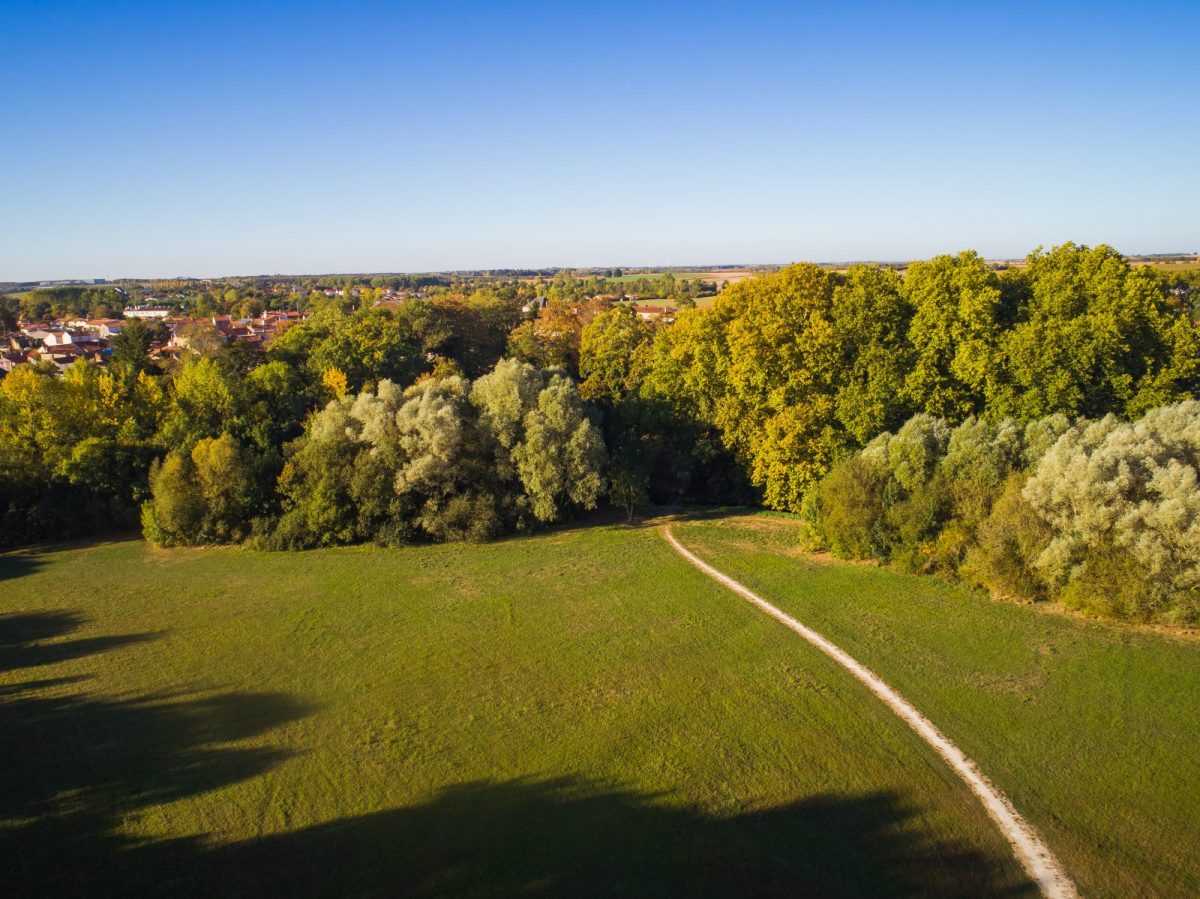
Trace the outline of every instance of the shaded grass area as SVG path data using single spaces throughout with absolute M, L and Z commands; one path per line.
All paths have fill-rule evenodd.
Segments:
M 227 549 L 158 551 L 132 541 L 0 555 L 0 878 L 6 895 L 470 895 L 1030 895 L 1030 888 L 977 804 L 933 756 L 831 663 L 727 595 L 676 557 L 653 529 L 599 526 L 486 545 L 269 554 Z
M 933 579 L 810 557 L 798 550 L 798 522 L 781 516 L 761 514 L 679 523 L 674 532 L 690 549 L 839 644 L 904 694 L 980 764 L 1043 834 L 1086 896 L 1200 895 L 1200 775 L 1194 760 L 1200 740 L 1200 641 L 1075 619 L 1033 608 L 994 602 L 978 593 Z

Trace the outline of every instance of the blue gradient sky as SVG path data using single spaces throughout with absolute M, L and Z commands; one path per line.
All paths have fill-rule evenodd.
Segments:
M 971 247 L 991 256 L 1022 255 L 1037 244 L 1108 242 L 1128 253 L 1200 249 L 1200 3 L 848 3 L 227 3 L 0 2 L 0 279 L 413 270 L 560 265 L 672 264 L 906 258 Z

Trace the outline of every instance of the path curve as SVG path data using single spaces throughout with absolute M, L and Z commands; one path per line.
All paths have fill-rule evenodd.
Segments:
M 835 644 L 770 603 L 737 581 L 705 562 L 682 545 L 673 535 L 669 526 L 663 528 L 664 537 L 682 557 L 699 570 L 742 597 L 801 636 L 834 660 L 868 688 L 915 731 L 939 756 L 945 760 L 976 795 L 993 821 L 1011 845 L 1017 858 L 1043 895 L 1052 899 L 1073 899 L 1079 895 L 1077 889 L 1051 851 L 1028 822 L 997 787 L 980 771 L 978 767 L 927 718 L 879 677 Z

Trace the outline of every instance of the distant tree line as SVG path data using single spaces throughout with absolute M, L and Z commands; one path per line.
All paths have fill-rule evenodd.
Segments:
M 549 283 L 538 282 L 538 290 L 548 298 L 579 301 L 601 296 L 627 298 L 675 300 L 681 306 L 694 306 L 696 299 L 715 295 L 718 291 L 718 284 L 714 281 L 676 278 L 672 273 L 650 274 L 641 277 L 610 280 L 602 276 L 577 277 L 567 272 L 559 272 Z
M 560 273 L 551 284 L 501 280 L 484 290 L 432 287 L 428 297 L 382 308 L 336 296 L 263 350 L 213 341 L 164 371 L 149 362 L 143 337 L 131 338 L 106 372 L 82 362 L 63 379 L 24 366 L 0 381 L 0 540 L 10 544 L 141 522 L 151 539 L 171 544 L 252 540 L 266 546 L 299 547 L 335 542 L 479 539 L 560 519 L 605 499 L 630 513 L 643 502 L 735 502 L 805 513 L 815 539 L 836 551 L 954 575 L 983 570 L 992 513 L 1030 503 L 1054 542 L 1074 528 L 1034 486 L 1038 471 L 1088 428 L 1137 428 L 1196 396 L 1200 378 L 1193 278 L 1131 266 L 1115 250 L 1066 244 L 998 273 L 972 252 L 914 263 L 904 272 L 865 264 L 840 272 L 801 264 L 730 286 L 705 308 L 683 308 L 673 324 L 648 323 L 609 296 L 575 292 L 579 280 Z M 1058 595 L 1102 564 L 1056 548 L 1066 568 L 1035 561 L 1027 551 L 1028 597 Z M 1129 536 L 1109 533 L 1094 542 L 1132 572 L 1167 571 L 1148 556 L 1129 562 Z M 1173 593 L 1137 616 L 1184 615 L 1186 604 Z M 915 441 L 927 454 L 918 467 L 900 451 Z M 1170 448 L 1166 465 L 1194 466 L 1194 458 Z M 1002 592 L 1019 593 L 1013 583 L 976 578 Z M 549 299 L 544 309 L 523 311 L 536 294 Z M 984 478 L 977 491 L 961 479 Z M 1162 488 L 1169 500 L 1184 487 Z
M 803 264 L 731 286 L 708 307 L 683 312 L 668 328 L 612 323 L 619 311 L 597 318 L 583 338 L 580 365 L 585 391 L 610 398 L 613 409 L 628 400 L 659 403 L 681 421 L 716 436 L 769 508 L 801 511 L 807 494 L 834 462 L 921 412 L 957 423 L 973 415 L 1026 422 L 1050 415 L 1100 417 L 1111 412 L 1127 419 L 1195 394 L 1200 374 L 1199 340 L 1186 300 L 1172 292 L 1167 280 L 1147 268 L 1132 268 L 1112 249 L 1068 246 L 1033 253 L 1023 268 L 996 273 L 974 252 L 913 263 L 904 275 L 879 267 L 855 266 L 842 274 Z
M 120 318 L 127 301 L 127 296 L 116 288 L 101 286 L 63 286 L 51 288 L 39 288 L 15 297 L 0 298 L 0 316 L 4 319 L 0 331 L 11 330 L 15 325 L 17 318 L 38 322 L 69 318 Z

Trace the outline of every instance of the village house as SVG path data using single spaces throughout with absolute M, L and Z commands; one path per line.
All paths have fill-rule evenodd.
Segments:
M 30 362 L 30 354 L 28 351 L 13 350 L 9 351 L 0 352 L 0 373 L 5 374 L 10 373 L 16 366 Z
M 78 335 L 70 330 L 57 330 L 51 332 L 43 338 L 42 342 L 43 346 L 48 348 L 57 347 L 64 347 L 76 343 L 78 337 L 80 342 L 82 342 L 82 335 Z
M 164 319 L 168 317 L 172 311 L 170 307 L 165 306 L 144 304 L 126 308 L 123 315 L 127 318 L 156 319 Z
M 88 323 L 90 329 L 102 338 L 108 339 L 113 337 L 122 332 L 124 326 L 122 321 L 113 319 L 102 319 L 92 321 Z
M 40 345 L 53 333 L 47 325 L 39 324 L 23 325 L 20 330 L 23 335 L 35 344 Z
M 674 321 L 676 311 L 674 308 L 663 306 L 641 305 L 634 305 L 632 308 L 636 315 L 644 321 L 660 321 L 669 323 Z
M 20 364 L 49 362 L 61 373 L 81 358 L 104 366 L 110 352 L 108 341 L 122 332 L 127 323 L 122 319 L 74 319 L 62 323 L 22 322 L 16 332 L 0 338 L 0 377 Z M 155 341 L 151 348 L 151 357 L 166 361 L 178 359 L 182 350 L 188 347 L 187 325 L 210 325 L 223 342 L 237 342 L 261 347 L 288 328 L 308 317 L 308 313 L 292 310 L 269 310 L 256 318 L 236 318 L 226 315 L 198 319 L 158 314 L 168 311 L 168 307 L 134 307 L 130 318 L 140 318 L 163 325 L 170 336 L 165 342 Z
M 29 354 L 28 361 L 35 362 L 51 362 L 62 373 L 79 359 L 85 359 L 99 365 L 105 364 L 104 351 L 97 345 L 66 344 L 54 346 L 44 347 L 33 351 Z

